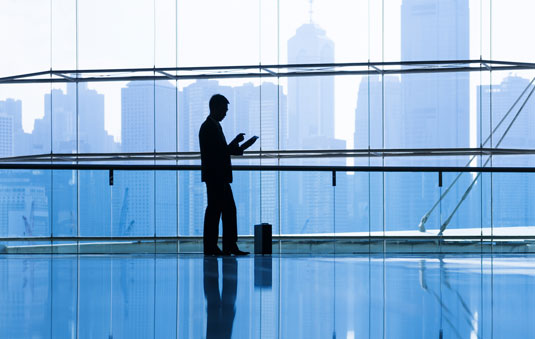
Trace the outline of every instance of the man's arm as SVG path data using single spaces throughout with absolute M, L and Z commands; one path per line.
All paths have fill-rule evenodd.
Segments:
M 258 136 L 254 136 L 252 137 L 243 143 L 240 147 L 242 150 L 242 152 L 254 144 L 259 137 Z

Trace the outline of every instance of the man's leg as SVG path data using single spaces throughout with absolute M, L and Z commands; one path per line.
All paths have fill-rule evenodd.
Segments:
M 221 312 L 222 316 L 220 333 L 222 338 L 232 338 L 232 331 L 236 310 L 235 304 L 237 292 L 237 261 L 235 257 L 222 257 L 222 272 L 223 277 L 221 303 Z
M 222 196 L 221 184 L 215 183 L 210 183 L 206 182 L 208 204 L 206 208 L 204 222 L 203 236 L 204 254 L 213 254 L 217 249 L 217 245 L 219 226 L 219 222 L 222 210 L 223 202 L 226 196 Z
M 206 338 L 218 338 L 220 333 L 220 329 L 223 325 L 221 317 L 221 301 L 219 289 L 218 259 L 214 257 L 204 257 L 203 272 L 204 292 L 206 300 L 207 321 Z
M 236 244 L 237 242 L 237 214 L 235 202 L 233 196 L 232 190 L 230 184 L 226 183 L 224 186 L 223 195 L 222 217 L 223 227 L 223 251 L 226 252 L 231 251 L 237 248 Z

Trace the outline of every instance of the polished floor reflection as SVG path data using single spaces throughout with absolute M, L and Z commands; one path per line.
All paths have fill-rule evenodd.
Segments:
M 308 256 L 288 255 L 206 258 L 200 255 L 116 255 L 112 256 L 80 255 L 5 255 L 0 257 L 0 338 L 347 338 L 527 338 L 535 336 L 535 255 L 432 255 L 422 256 Z

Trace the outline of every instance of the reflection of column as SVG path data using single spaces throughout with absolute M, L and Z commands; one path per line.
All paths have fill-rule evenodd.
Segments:
M 263 256 L 255 255 L 254 260 L 254 287 L 257 292 L 258 290 L 259 301 L 255 307 L 255 311 L 259 316 L 259 324 L 256 326 L 260 329 L 259 333 L 259 337 L 264 338 L 264 337 L 269 338 L 277 337 L 277 326 L 279 310 L 277 307 L 278 302 L 278 298 L 274 295 L 272 286 L 273 276 L 272 268 L 273 259 L 271 255 Z

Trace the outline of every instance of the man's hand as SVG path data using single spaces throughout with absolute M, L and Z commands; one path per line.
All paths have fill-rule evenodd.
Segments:
M 239 133 L 234 139 L 232 142 L 232 143 L 236 143 L 237 144 L 243 141 L 244 141 L 244 137 L 245 133 Z

